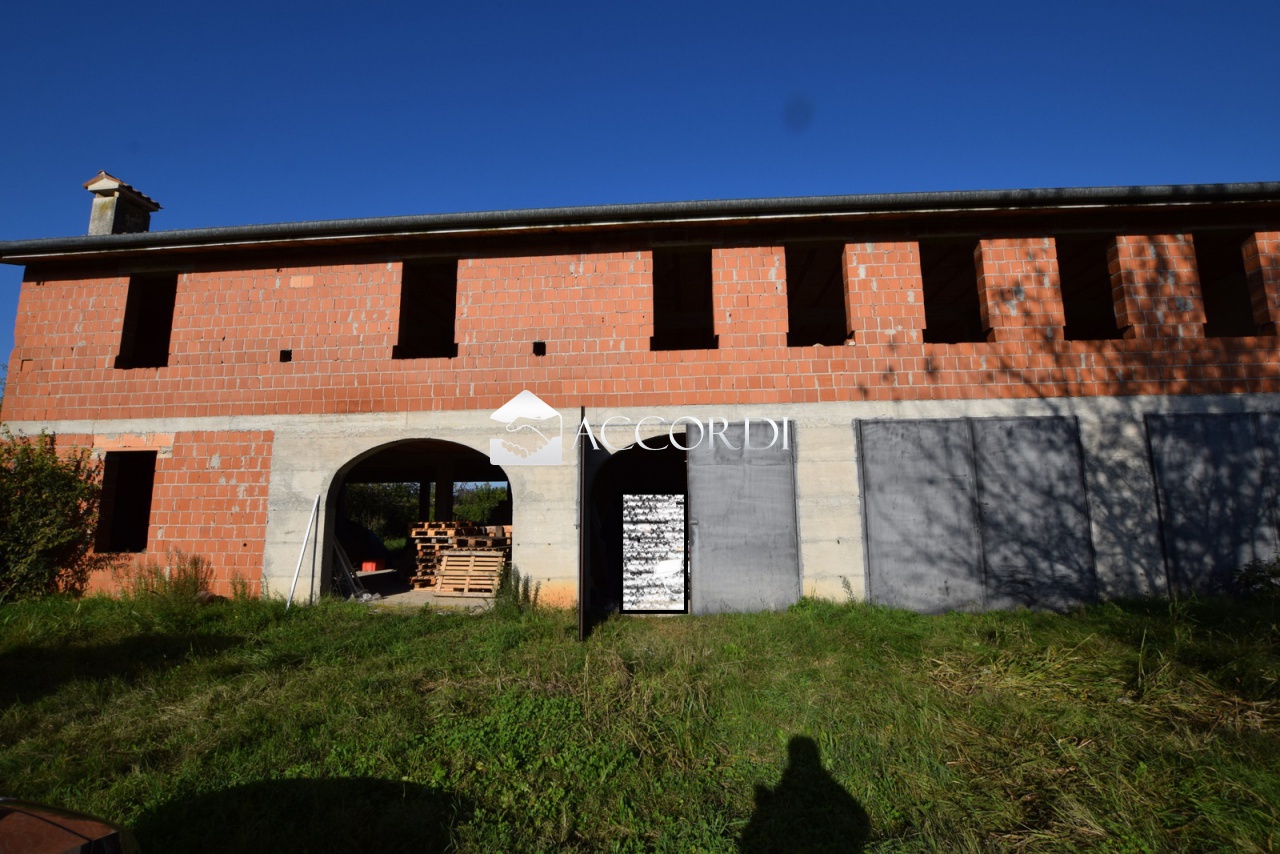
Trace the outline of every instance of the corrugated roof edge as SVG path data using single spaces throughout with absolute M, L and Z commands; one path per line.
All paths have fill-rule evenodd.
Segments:
M 478 231 L 538 227 L 642 224 L 667 220 L 715 221 L 719 219 L 944 210 L 1170 204 L 1280 200 L 1280 182 L 1066 188 L 764 198 L 566 207 L 282 223 L 0 242 L 0 262 L 15 263 L 25 259 L 104 253 L 115 251 L 202 245 L 248 245 L 288 240 L 367 237 L 455 230 Z

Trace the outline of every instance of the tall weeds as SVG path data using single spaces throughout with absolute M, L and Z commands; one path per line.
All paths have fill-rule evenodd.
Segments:
M 536 610 L 540 589 L 540 582 L 534 584 L 528 576 L 522 576 L 514 565 L 507 563 L 503 568 L 498 587 L 493 600 L 493 612 L 505 615 L 515 615 Z

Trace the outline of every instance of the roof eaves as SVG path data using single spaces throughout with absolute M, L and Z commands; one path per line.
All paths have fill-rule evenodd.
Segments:
M 622 227 L 660 224 L 802 218 L 819 216 L 860 217 L 886 213 L 932 213 L 948 211 L 1024 210 L 1093 207 L 1163 206 L 1280 200 L 1280 182 L 1072 188 L 882 194 L 718 200 L 567 207 L 298 222 L 0 242 L 0 261 L 10 263 L 65 257 L 82 257 L 144 251 L 305 244 L 436 234 Z

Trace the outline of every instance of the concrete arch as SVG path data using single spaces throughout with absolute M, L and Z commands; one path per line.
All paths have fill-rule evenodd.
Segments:
M 323 591 L 334 565 L 325 544 L 332 542 L 337 490 L 354 469 L 380 453 L 416 443 L 438 443 L 487 462 L 489 425 L 453 416 L 438 417 L 424 412 L 421 424 L 405 424 L 405 417 L 354 416 L 309 424 L 306 429 L 275 432 L 268 495 L 266 547 L 264 551 L 263 581 L 267 595 L 287 596 L 305 539 L 306 546 L 294 601 L 311 601 Z M 507 477 L 513 501 L 520 501 L 526 478 Z M 318 517 L 308 537 L 307 530 L 319 495 Z
M 514 490 L 504 468 L 491 463 L 487 454 L 467 444 L 430 437 L 413 437 L 386 442 L 364 450 L 338 468 L 329 482 L 324 499 L 324 524 L 321 529 L 320 589 L 327 589 L 339 571 L 334 555 L 334 547 L 340 540 L 340 500 L 346 484 L 393 483 L 417 483 L 419 487 L 419 506 L 417 521 L 426 521 L 432 487 L 434 483 L 436 520 L 453 519 L 453 488 L 457 483 L 478 482 L 504 482 L 514 503 Z M 354 532 L 348 522 L 346 533 L 349 540 Z M 345 547 L 350 554 L 354 546 L 348 541 Z M 350 558 L 358 563 L 361 557 L 351 553 Z M 501 521 L 510 524 L 507 513 Z

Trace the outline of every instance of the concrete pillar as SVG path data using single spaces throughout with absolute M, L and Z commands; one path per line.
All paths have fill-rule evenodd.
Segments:
M 1167 586 L 1154 481 L 1146 439 L 1146 431 L 1140 407 L 1119 406 L 1116 411 L 1097 418 L 1081 417 L 1079 423 L 1089 504 L 1099 592 L 1103 599 L 1130 598 L 1165 594 Z
M 431 519 L 430 511 L 431 509 L 431 482 L 424 480 L 419 483 L 418 509 L 417 522 L 424 522 Z
M 794 422 L 795 469 L 798 531 L 803 594 L 807 596 L 843 601 L 847 596 L 845 584 L 856 599 L 867 597 L 862 542 L 862 521 L 853 426 L 849 418 L 824 418 L 815 416 L 798 418 Z M 882 330 L 872 329 L 874 335 Z
M 435 521 L 449 521 L 453 519 L 453 489 L 454 485 L 452 473 L 446 470 L 437 474 L 435 486 Z

